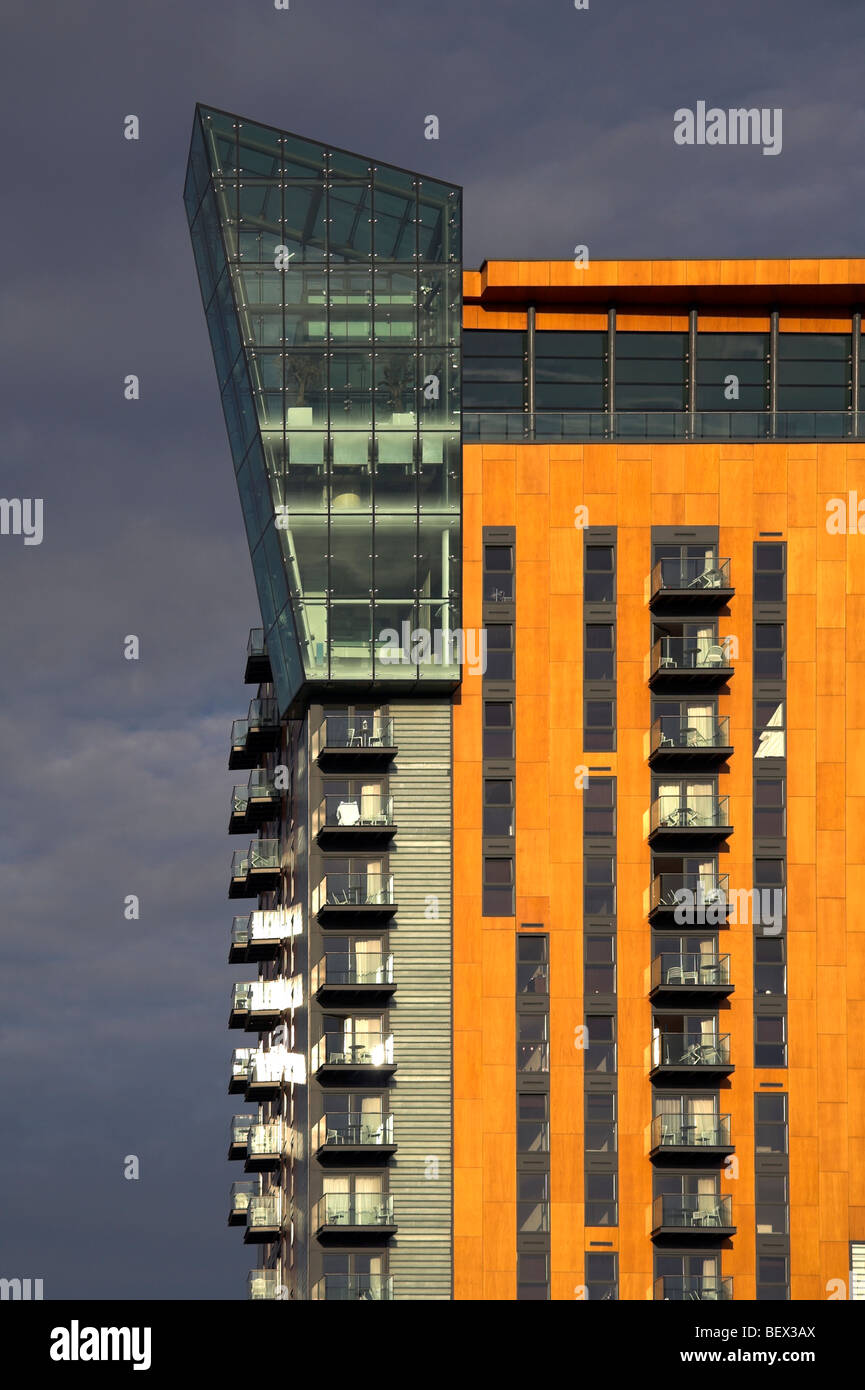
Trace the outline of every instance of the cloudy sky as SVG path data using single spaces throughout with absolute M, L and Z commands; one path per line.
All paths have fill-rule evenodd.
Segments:
M 0 1032 L 4 1142 L 0 1154 L 0 1276 L 43 1277 L 46 1298 L 241 1298 L 251 1254 L 225 1225 L 232 1166 L 227 1164 L 228 988 L 238 970 L 228 966 L 228 722 L 246 711 L 242 672 L 247 629 L 258 620 L 254 592 L 181 201 L 187 142 L 196 100 L 464 185 L 467 266 L 489 257 L 571 257 L 578 242 L 600 257 L 863 255 L 862 58 L 865 19 L 860 0 L 725 0 L 592 0 L 586 12 L 566 0 L 294 0 L 286 13 L 267 0 L 44 0 L 36 6 L 9 0 L 2 23 L 6 211 L 2 223 L 3 497 L 44 498 L 44 543 L 0 535 Z M 712 105 L 783 108 L 783 153 L 771 159 L 754 148 L 677 148 L 672 139 L 674 110 Z M 125 374 L 140 375 L 141 400 L 123 401 Z M 140 117 L 140 141 L 123 140 L 125 115 Z M 123 660 L 125 635 L 140 637 L 140 661 Z M 140 921 L 124 920 L 124 897 L 140 895 Z M 140 1180 L 123 1180 L 124 1156 L 139 1156 Z M 440 141 L 423 139 L 427 114 L 439 116 Z

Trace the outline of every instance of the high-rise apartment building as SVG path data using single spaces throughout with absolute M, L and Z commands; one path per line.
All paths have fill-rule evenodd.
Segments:
M 845 909 L 865 883 L 865 541 L 861 311 L 865 260 L 494 262 L 462 272 L 460 188 L 200 106 L 196 112 L 185 199 L 261 609 L 245 665 L 255 698 L 232 730 L 230 766 L 249 772 L 233 794 L 229 829 L 244 838 L 231 868 L 231 960 L 259 970 L 232 990 L 230 1025 L 239 1031 L 229 1087 L 248 1107 L 232 1120 L 229 1156 L 239 1162 L 228 1218 L 260 1252 L 249 1287 L 252 1298 L 335 1299 L 801 1300 L 834 1297 L 865 1260 L 865 1075 L 854 1042 L 865 1034 L 865 935 Z

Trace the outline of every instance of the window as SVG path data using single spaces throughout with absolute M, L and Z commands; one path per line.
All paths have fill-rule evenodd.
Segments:
M 754 678 L 758 680 L 784 680 L 784 624 L 757 622 L 754 628 Z
M 519 1253 L 517 1257 L 517 1301 L 549 1300 L 549 1256 L 545 1254 L 527 1254 Z
M 617 1253 L 587 1252 L 586 1257 L 586 1278 L 587 1296 L 590 1301 L 618 1300 L 618 1257 Z
M 585 627 L 584 658 L 584 680 L 589 681 L 615 680 L 615 626 L 611 624 L 587 623 Z
M 614 751 L 616 734 L 615 700 L 589 700 L 585 701 L 584 747 L 587 751 Z
M 615 887 L 615 858 L 611 856 L 586 856 L 583 863 L 584 879 L 584 914 L 588 916 L 614 917 L 616 910 Z
M 585 1225 L 589 1227 L 614 1226 L 618 1224 L 617 1207 L 617 1180 L 615 1172 L 601 1174 L 587 1173 L 585 1179 L 586 1198 L 585 1213 Z
M 487 330 L 468 330 L 463 333 L 463 405 L 466 410 L 523 410 L 525 398 L 525 334 L 521 332 L 503 332 Z
M 788 1283 L 788 1259 L 782 1256 L 757 1256 L 757 1301 L 784 1301 L 789 1298 Z
M 514 779 L 484 779 L 483 834 L 490 837 L 505 836 L 510 837 L 514 835 Z
M 492 681 L 511 681 L 515 680 L 514 633 L 513 624 L 495 624 L 485 625 L 487 649 L 485 678 Z
M 767 1175 L 758 1173 L 755 1178 L 756 1229 L 757 1235 L 786 1235 L 788 1231 L 788 1179 L 786 1175 Z
M 616 1020 L 614 1015 L 592 1015 L 586 1019 L 585 1024 L 588 1044 L 586 1049 L 585 1062 L 585 1072 L 612 1074 L 616 1072 Z
M 597 778 L 591 775 L 583 790 L 584 821 L 583 828 L 584 838 L 595 837 L 614 837 L 616 832 L 615 793 L 616 783 L 614 778 Z
M 535 337 L 536 410 L 543 411 L 603 410 L 605 406 L 606 336 L 603 332 L 573 332 L 539 331 Z
M 755 1150 L 757 1155 L 785 1155 L 787 1151 L 787 1096 L 783 1093 L 757 1093 L 755 1097 Z
M 513 547 L 506 545 L 484 545 L 484 556 L 483 599 L 487 602 L 510 602 L 514 599 Z
M 517 1229 L 520 1234 L 549 1232 L 549 1175 L 545 1173 L 517 1173 Z
M 590 603 L 615 602 L 615 586 L 614 547 L 610 545 L 596 545 L 588 544 L 585 548 L 584 579 L 584 601 Z
M 514 864 L 512 859 L 503 857 L 485 856 L 483 862 L 483 915 L 500 916 L 512 916 L 514 912 Z
M 616 334 L 615 402 L 617 411 L 681 411 L 685 409 L 687 376 L 686 361 L 688 334 L 679 332 L 644 333 L 623 331 Z
M 514 708 L 512 702 L 498 701 L 484 701 L 483 754 L 484 759 L 512 759 L 514 755 Z
M 517 937 L 517 994 L 547 996 L 549 992 L 548 963 L 548 939 L 545 935 L 521 933 Z
M 756 542 L 754 546 L 754 602 L 781 603 L 785 601 L 785 544 L 779 543 Z
M 517 1071 L 523 1073 L 549 1073 L 548 1019 L 546 1014 L 528 1014 L 518 1013 L 517 1018 Z
M 755 1067 L 785 1067 L 787 1063 L 786 1032 L 786 1019 L 782 1017 L 759 1017 L 755 1018 Z
M 616 990 L 615 938 L 611 932 L 603 935 L 587 935 L 584 940 L 585 961 L 584 968 L 584 994 L 587 996 L 600 994 L 605 995 L 614 994 Z
M 587 1152 L 613 1154 L 617 1149 L 616 1116 L 616 1093 L 596 1093 L 588 1092 L 585 1098 L 585 1146 Z
M 754 973 L 754 994 L 764 996 L 773 995 L 784 996 L 786 991 L 785 940 L 781 937 L 766 937 L 756 936 L 754 943 L 755 962 Z
M 777 403 L 779 411 L 844 411 L 849 407 L 851 396 L 851 338 L 849 334 L 816 334 L 781 332 L 778 338 L 778 380 Z
M 754 707 L 754 758 L 785 757 L 785 719 L 783 702 L 757 700 Z
M 517 1152 L 522 1154 L 539 1153 L 549 1153 L 549 1095 L 545 1093 L 517 1093 Z
M 700 333 L 697 338 L 697 409 L 704 411 L 762 410 L 768 407 L 768 377 L 769 335 L 741 333 Z M 736 377 L 735 384 L 728 381 L 730 376 Z
M 754 781 L 754 836 L 762 838 L 780 838 L 785 836 L 786 830 L 785 803 L 785 779 L 781 778 L 769 780 L 761 778 Z

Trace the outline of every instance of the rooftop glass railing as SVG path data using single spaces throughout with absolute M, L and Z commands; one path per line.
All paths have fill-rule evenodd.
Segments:
M 479 440 L 487 442 L 639 440 L 777 440 L 810 439 L 841 440 L 865 437 L 865 423 L 860 415 L 858 424 L 851 411 L 615 411 L 544 411 L 532 413 L 525 411 L 469 411 L 462 414 L 464 443 Z

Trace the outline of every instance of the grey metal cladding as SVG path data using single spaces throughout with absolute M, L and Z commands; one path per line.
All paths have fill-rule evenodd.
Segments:
M 394 1278 L 394 1299 L 447 1300 L 452 1297 L 453 1164 L 452 1107 L 453 1071 L 452 1044 L 452 712 L 450 700 L 390 703 L 398 752 L 389 780 L 399 830 L 389 856 L 399 914 L 391 938 L 397 992 L 390 1016 L 397 1070 L 389 1092 L 397 1151 L 391 1163 L 389 1182 L 399 1229 L 390 1246 L 389 1266 Z

